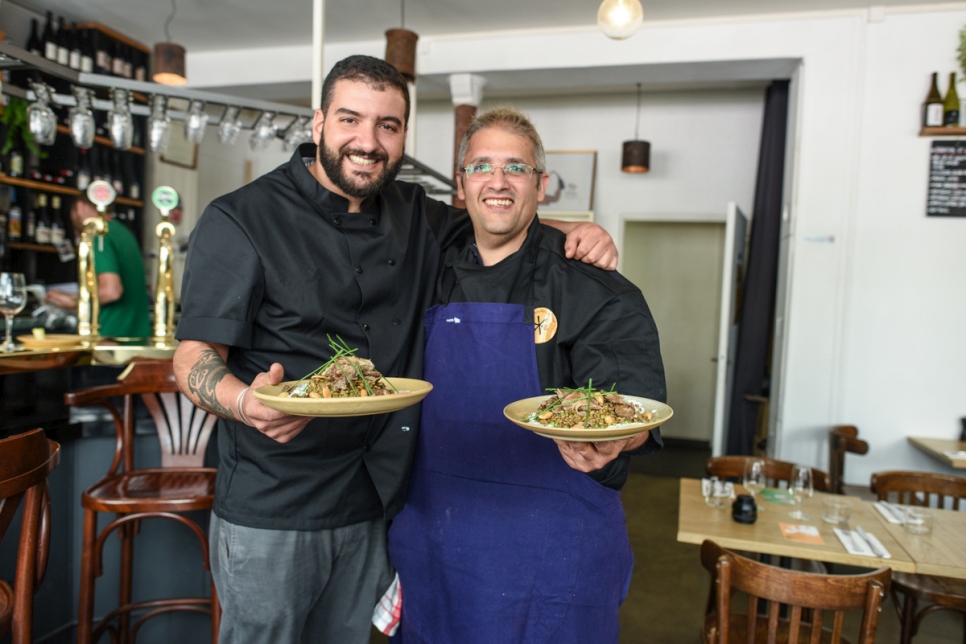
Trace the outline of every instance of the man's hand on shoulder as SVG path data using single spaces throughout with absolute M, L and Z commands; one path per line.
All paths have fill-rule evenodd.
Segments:
M 590 222 L 567 222 L 551 219 L 541 219 L 542 223 L 554 227 L 566 234 L 565 251 L 567 258 L 581 261 L 605 270 L 616 270 L 618 262 L 618 250 L 611 235 L 600 225 Z

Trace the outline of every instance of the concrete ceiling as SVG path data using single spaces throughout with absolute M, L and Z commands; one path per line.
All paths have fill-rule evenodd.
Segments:
M 216 50 L 306 44 L 311 42 L 312 1 L 307 0 L 102 0 L 1 0 L 41 13 L 52 10 L 70 20 L 96 20 L 148 45 L 164 39 L 164 25 L 175 2 L 176 12 L 169 29 L 170 38 L 192 51 Z M 409 0 L 405 5 L 405 27 L 425 36 L 461 33 L 595 25 L 599 0 L 555 0 L 551 2 L 521 2 L 517 0 Z M 877 0 L 873 3 L 861 0 L 643 0 L 645 21 L 671 20 L 745 15 L 924 4 L 937 4 L 937 0 Z M 325 5 L 325 39 L 331 43 L 381 39 L 386 29 L 401 26 L 403 0 L 326 0 Z

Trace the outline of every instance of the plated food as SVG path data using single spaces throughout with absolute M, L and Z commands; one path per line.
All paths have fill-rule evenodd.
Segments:
M 631 437 L 663 424 L 673 415 L 673 410 L 667 405 L 658 401 L 634 396 L 622 395 L 612 390 L 601 390 L 589 387 L 574 389 L 558 389 L 552 395 L 529 398 L 508 405 L 504 410 L 504 415 L 515 424 L 545 437 L 579 441 L 593 441 L 612 440 Z
M 260 387 L 251 392 L 266 405 L 274 409 L 295 415 L 322 417 L 339 417 L 371 415 L 395 411 L 420 402 L 432 389 L 432 384 L 421 380 L 404 378 L 387 378 L 378 371 L 370 360 L 354 356 L 357 350 L 349 348 L 341 338 L 333 340 L 330 336 L 329 341 L 334 355 L 330 360 L 300 380 Z

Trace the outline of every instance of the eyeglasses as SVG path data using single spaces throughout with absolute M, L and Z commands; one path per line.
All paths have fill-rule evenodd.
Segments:
M 530 178 L 535 169 L 532 165 L 520 163 L 506 164 L 502 165 L 487 163 L 476 163 L 464 167 L 462 170 L 466 175 L 469 180 L 479 181 L 483 181 L 494 175 L 497 168 L 501 168 L 506 178 L 510 180 L 525 180 Z

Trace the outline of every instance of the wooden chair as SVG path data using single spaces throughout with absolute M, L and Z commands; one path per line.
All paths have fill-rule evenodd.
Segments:
M 221 611 L 213 582 L 210 598 L 200 597 L 174 598 L 132 602 L 132 577 L 134 540 L 143 519 L 162 518 L 178 522 L 192 531 L 200 542 L 203 568 L 210 571 L 207 535 L 200 525 L 181 513 L 212 508 L 216 469 L 203 467 L 204 454 L 216 417 L 194 406 L 178 389 L 170 361 L 143 361 L 134 363 L 118 379 L 117 384 L 92 387 L 65 394 L 66 403 L 77 407 L 96 405 L 106 407 L 115 420 L 116 438 L 114 457 L 107 475 L 84 492 L 81 501 L 84 512 L 83 544 L 77 639 L 79 644 L 94 642 L 107 630 L 114 641 L 133 642 L 144 622 L 154 616 L 177 610 L 210 613 L 212 618 L 212 640 L 216 642 Z M 93 626 L 95 579 L 102 574 L 102 553 L 105 541 L 115 529 L 121 541 L 120 591 L 119 606 Z M 161 468 L 136 469 L 134 463 L 134 396 L 140 396 L 155 423 L 161 445 Z M 113 513 L 117 516 L 98 533 L 98 513 Z M 123 414 L 119 413 L 111 398 L 123 398 Z M 132 624 L 135 611 L 143 614 Z
M 838 494 L 845 494 L 844 475 L 844 462 L 846 453 L 852 453 L 862 455 L 867 454 L 869 447 L 867 442 L 857 438 L 858 431 L 856 427 L 851 425 L 837 425 L 829 430 L 829 473 L 831 480 L 831 492 Z
M 722 548 L 708 539 L 701 546 L 701 564 L 711 573 L 712 590 L 703 630 L 705 644 L 797 643 L 802 642 L 836 644 L 843 641 L 844 610 L 863 610 L 857 644 L 871 644 L 874 639 L 881 604 L 889 590 L 890 568 L 884 568 L 862 575 L 819 575 L 784 569 L 753 561 Z M 734 610 L 731 603 L 734 590 L 748 595 L 747 610 Z M 780 617 L 780 608 L 787 606 L 788 618 Z M 759 601 L 764 601 L 764 614 L 759 611 Z M 830 621 L 825 619 L 827 611 L 832 612 Z
M 0 440 L 0 542 L 3 537 L 22 501 L 24 505 L 13 587 L 0 579 L 0 640 L 11 633 L 13 644 L 25 644 L 33 641 L 32 630 L 34 594 L 45 576 L 50 544 L 50 510 L 47 476 L 60 462 L 60 445 L 47 439 L 42 429 L 38 429 Z
M 940 610 L 954 610 L 966 614 L 966 580 L 908 573 L 895 573 L 893 577 L 893 597 L 901 623 L 901 644 L 909 644 L 916 633 L 923 618 L 933 612 Z M 901 504 L 944 508 L 948 497 L 952 510 L 960 510 L 960 499 L 966 499 L 966 478 L 934 473 L 902 471 L 891 471 L 872 474 L 871 488 L 879 500 L 891 500 Z M 930 605 L 917 611 L 919 602 L 926 602 Z M 963 638 L 966 643 L 966 623 Z
M 743 456 L 710 457 L 706 463 L 706 473 L 710 476 L 732 479 L 740 483 L 744 475 L 745 463 L 751 459 L 761 457 Z M 765 462 L 766 478 L 770 487 L 777 487 L 777 481 L 789 481 L 794 463 L 767 458 L 760 458 Z M 817 491 L 826 492 L 830 491 L 831 485 L 829 474 L 816 468 L 812 468 L 814 489 Z

